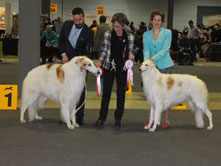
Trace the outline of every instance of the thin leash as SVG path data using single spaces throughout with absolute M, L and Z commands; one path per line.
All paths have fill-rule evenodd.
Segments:
M 75 114 L 83 107 L 86 101 L 87 92 L 86 79 L 85 81 L 85 86 L 84 84 L 85 90 L 85 98 L 82 104 L 76 109 Z

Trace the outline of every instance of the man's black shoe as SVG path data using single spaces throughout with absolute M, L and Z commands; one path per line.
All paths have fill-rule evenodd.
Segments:
M 97 127 L 102 127 L 104 125 L 104 121 L 99 119 L 95 122 L 94 126 L 95 125 Z

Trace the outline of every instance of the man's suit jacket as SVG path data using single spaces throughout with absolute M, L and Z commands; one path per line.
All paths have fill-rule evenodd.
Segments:
M 91 54 L 90 52 L 91 48 L 93 45 L 93 32 L 85 23 L 82 30 L 79 36 L 76 44 L 76 48 L 73 48 L 69 40 L 69 35 L 71 31 L 72 27 L 74 23 L 73 21 L 66 21 L 63 25 L 59 38 L 59 47 L 61 54 L 66 53 L 69 59 L 69 60 L 76 56 L 85 55 L 91 58 Z
M 169 51 L 171 44 L 171 39 L 172 37 L 171 32 L 169 29 L 161 28 L 160 31 L 160 33 L 156 41 L 154 39 L 153 33 L 153 29 L 144 33 L 143 37 L 143 41 L 144 51 L 143 49 L 144 56 L 144 60 L 150 59 L 152 56 L 154 59 L 154 61 L 158 68 L 160 69 L 164 69 L 169 67 L 174 66 L 174 64 L 170 56 Z

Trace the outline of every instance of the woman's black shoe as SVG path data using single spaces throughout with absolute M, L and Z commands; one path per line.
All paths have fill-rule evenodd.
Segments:
M 104 121 L 99 119 L 95 122 L 94 126 L 95 125 L 97 127 L 102 127 L 104 123 Z
M 117 120 L 115 122 L 115 128 L 120 128 L 121 126 L 121 121 Z

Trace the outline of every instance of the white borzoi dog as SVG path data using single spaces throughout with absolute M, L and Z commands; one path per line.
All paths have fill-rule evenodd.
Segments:
M 22 90 L 22 102 L 20 116 L 20 122 L 25 124 L 24 116 L 26 109 L 28 109 L 29 115 L 29 121 L 32 121 L 36 119 L 42 119 L 37 113 L 38 108 L 42 108 L 48 98 L 60 105 L 61 109 L 61 120 L 66 123 L 69 129 L 74 129 L 74 127 L 80 127 L 76 122 L 75 116 L 76 112 L 76 104 L 78 103 L 85 84 L 85 78 L 87 74 L 86 70 L 94 74 L 99 74 L 99 72 L 91 60 L 85 56 L 79 56 L 74 58 L 66 64 L 48 64 L 39 66 L 31 70 L 28 74 L 24 80 Z
M 169 108 L 178 104 L 183 101 L 187 101 L 192 110 L 195 111 L 196 126 L 200 128 L 204 127 L 203 116 L 204 112 L 206 114 L 209 120 L 209 125 L 207 129 L 212 131 L 213 125 L 212 118 L 212 114 L 208 108 L 208 92 L 205 83 L 201 80 L 193 76 L 185 74 L 164 74 L 160 73 L 153 62 L 149 60 L 147 60 L 141 65 L 140 70 L 142 73 L 143 87 L 145 95 L 150 106 L 150 120 L 148 125 L 143 128 L 145 129 L 149 129 L 149 131 L 154 132 L 156 129 L 157 125 L 160 125 L 161 114 L 164 110 L 168 110 Z M 152 127 L 152 123 L 154 123 Z

